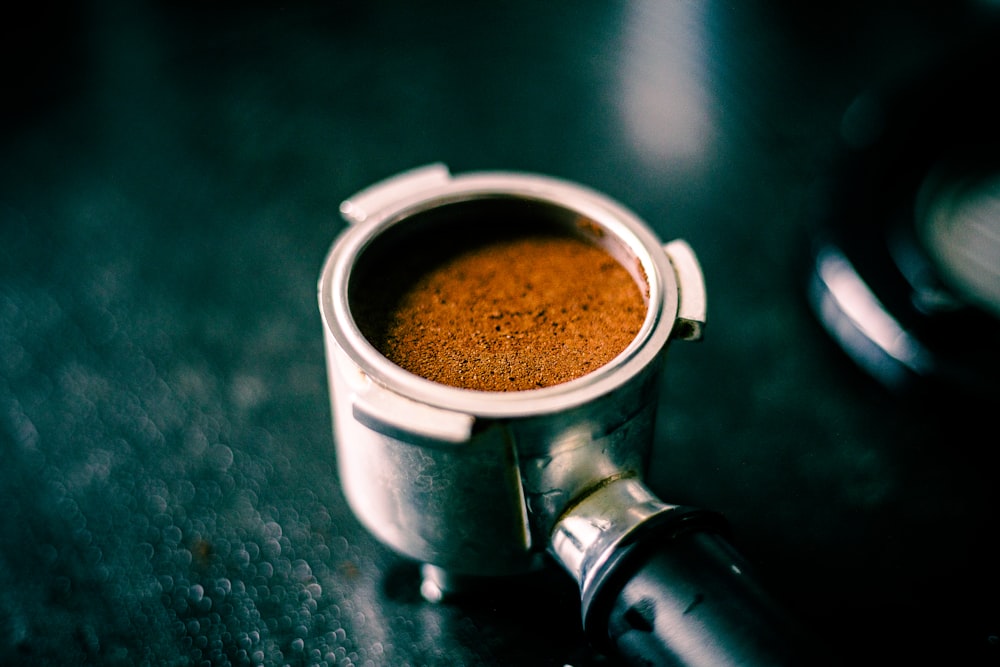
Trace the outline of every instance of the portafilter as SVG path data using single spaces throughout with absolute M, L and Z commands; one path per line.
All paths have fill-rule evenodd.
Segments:
M 653 441 L 660 383 L 669 342 L 701 339 L 706 319 L 706 293 L 696 253 L 681 239 L 662 244 L 648 225 L 622 205 L 582 185 L 536 174 L 487 171 L 453 176 L 443 164 L 432 164 L 388 178 L 346 199 L 340 211 L 349 224 L 330 248 L 318 285 L 324 336 L 338 474 L 347 502 L 362 524 L 384 544 L 422 565 L 424 598 L 439 602 L 474 581 L 536 572 L 551 558 L 579 584 L 584 629 L 598 650 L 644 664 L 682 665 L 771 664 L 816 664 L 821 655 L 809 649 L 785 614 L 757 582 L 744 558 L 732 548 L 724 520 L 715 512 L 661 501 L 643 482 Z M 481 391 L 439 383 L 406 370 L 389 360 L 364 334 L 356 316 L 371 285 L 389 280 L 387 268 L 483 229 L 503 227 L 515 221 L 529 228 L 578 237 L 603 249 L 629 271 L 645 297 L 646 315 L 633 341 L 611 361 L 577 378 L 535 390 Z

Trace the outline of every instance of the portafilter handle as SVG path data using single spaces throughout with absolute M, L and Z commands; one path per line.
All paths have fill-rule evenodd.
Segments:
M 660 502 L 636 477 L 614 479 L 601 485 L 565 512 L 553 531 L 550 551 L 580 584 L 584 628 L 597 650 L 625 659 L 629 664 L 686 667 L 830 665 L 830 654 L 769 595 L 752 574 L 750 566 L 726 539 L 727 525 L 717 513 Z

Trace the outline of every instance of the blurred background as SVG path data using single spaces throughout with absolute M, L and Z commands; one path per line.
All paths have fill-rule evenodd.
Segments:
M 324 256 L 341 227 L 338 203 L 372 182 L 412 167 L 442 160 L 456 173 L 487 169 L 539 172 L 588 185 L 633 208 L 663 239 L 686 238 L 701 259 L 710 299 L 706 340 L 670 350 L 649 484 L 665 500 L 721 511 L 732 524 L 734 541 L 775 596 L 848 664 L 999 664 L 1000 624 L 997 471 L 995 318 L 954 319 L 926 345 L 931 356 L 962 349 L 969 383 L 898 381 L 930 366 L 865 354 L 824 299 L 814 259 L 834 257 L 853 292 L 893 304 L 898 271 L 882 248 L 884 220 L 903 216 L 917 194 L 911 167 L 956 126 L 971 144 L 995 131 L 993 114 L 974 114 L 995 87 L 996 2 L 853 2 L 809 6 L 779 0 L 537 3 L 135 3 L 96 1 L 29 5 L 3 21 L 0 66 L 5 94 L 0 120 L 0 663 L 12 665 L 605 665 L 582 635 L 576 589 L 558 570 L 534 586 L 457 605 L 430 605 L 419 598 L 417 568 L 385 550 L 359 526 L 345 504 L 335 472 L 316 284 Z M 923 331 L 905 303 L 893 321 Z

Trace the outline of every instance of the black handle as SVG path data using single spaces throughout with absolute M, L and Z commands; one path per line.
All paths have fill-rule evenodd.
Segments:
M 717 531 L 687 530 L 677 533 L 645 534 L 642 543 L 632 545 L 605 567 L 599 591 L 584 611 L 587 628 L 598 647 L 635 665 L 690 667 L 828 665 L 833 660 L 805 630 L 797 625 L 755 580 L 745 559 Z

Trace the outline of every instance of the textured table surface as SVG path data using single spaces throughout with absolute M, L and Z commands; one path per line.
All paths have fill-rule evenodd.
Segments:
M 101 664 L 610 665 L 590 649 L 581 631 L 576 590 L 558 570 L 531 587 L 458 605 L 431 605 L 419 599 L 416 567 L 387 551 L 362 529 L 347 508 L 336 477 L 316 285 L 323 258 L 341 226 L 338 202 L 377 179 L 438 160 L 455 172 L 495 169 L 537 172 L 581 182 L 626 203 L 665 239 L 686 238 L 705 269 L 710 311 L 706 341 L 671 347 L 649 485 L 666 500 L 718 510 L 730 520 L 735 542 L 775 595 L 849 664 L 910 664 L 916 657 L 949 659 L 938 664 L 996 664 L 1000 657 L 995 428 L 983 417 L 986 439 L 973 437 L 976 414 L 940 401 L 917 402 L 890 394 L 853 366 L 820 328 L 806 305 L 803 268 L 814 185 L 826 177 L 844 109 L 865 88 L 914 72 L 962 38 L 964 6 L 897 10 L 894 3 L 847 3 L 831 14 L 803 12 L 790 2 L 498 3 L 479 9 L 446 3 L 212 6 L 91 2 L 56 9 L 45 4 L 3 27 L 5 94 L 0 143 L 0 664 Z

